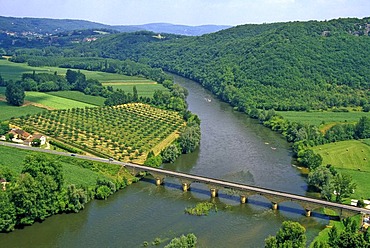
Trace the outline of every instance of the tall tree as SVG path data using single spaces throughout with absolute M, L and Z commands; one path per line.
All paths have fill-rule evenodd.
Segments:
M 306 241 L 305 228 L 297 222 L 288 221 L 284 221 L 281 227 L 277 233 L 276 236 L 269 236 L 265 241 L 265 247 L 268 248 L 283 247 L 302 248 L 306 247 Z
M 341 202 L 343 198 L 348 197 L 352 194 L 356 188 L 356 184 L 352 182 L 352 178 L 350 175 L 346 174 L 339 174 L 339 173 L 334 177 L 333 182 L 333 186 L 335 197 L 336 202 Z
M 12 81 L 9 81 L 6 87 L 5 95 L 8 103 L 15 106 L 19 106 L 23 105 L 25 96 L 24 88 L 19 85 L 18 85 Z
M 138 95 L 137 89 L 136 86 L 133 86 L 133 97 L 132 101 L 135 102 L 137 102 L 139 98 Z
M 0 190 L 0 232 L 8 232 L 13 231 L 16 223 L 16 219 L 15 208 L 14 204 L 11 200 L 11 197 L 9 196 L 10 192 L 8 189 L 8 191 L 4 191 Z
M 355 133 L 358 138 L 363 139 L 370 138 L 370 118 L 365 116 L 364 116 L 362 117 L 361 117 L 355 128 Z

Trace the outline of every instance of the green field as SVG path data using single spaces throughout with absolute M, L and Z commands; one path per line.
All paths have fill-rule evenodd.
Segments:
M 61 97 L 51 95 L 46 93 L 38 92 L 26 92 L 26 95 L 25 100 L 31 102 L 40 104 L 54 109 L 60 109 L 79 108 L 90 107 L 94 107 L 94 105 L 81 102 Z
M 20 80 L 23 73 L 35 71 L 37 73 L 52 73 L 56 72 L 60 75 L 65 75 L 67 70 L 66 68 L 52 67 L 33 67 L 29 66 L 25 63 L 14 63 L 7 60 L 0 60 L 0 75 L 6 80 Z M 111 81 L 116 82 L 120 82 L 140 80 L 145 80 L 145 78 L 128 76 L 114 73 L 109 73 L 94 71 L 80 70 L 81 73 L 85 74 L 87 79 L 95 79 L 101 82 L 109 82 Z
M 104 106 L 104 102 L 106 99 L 102 97 L 97 96 L 85 95 L 84 93 L 77 91 L 58 91 L 56 92 L 47 92 L 47 94 L 72 100 L 85 103 L 94 105 L 99 106 Z
M 367 144 L 369 140 L 364 141 L 354 140 L 344 141 L 317 146 L 312 148 L 314 152 L 320 154 L 323 158 L 323 165 L 329 164 L 333 165 L 338 172 L 348 174 L 352 176 L 353 180 L 357 185 L 357 188 L 355 192 L 352 196 L 354 198 L 359 199 L 362 197 L 366 199 L 370 199 L 370 179 L 370 146 Z
M 94 186 L 98 177 L 104 177 L 98 173 L 81 167 L 76 166 L 76 165 L 60 161 L 63 168 L 63 173 L 66 185 L 73 184 L 87 186 Z M 33 153 L 32 152 L 24 150 L 8 147 L 0 146 L 0 153 L 2 154 L 2 158 L 0 163 L 4 165 L 10 169 L 17 174 L 20 174 L 23 168 L 23 161 L 26 156 Z M 58 158 L 60 156 L 49 155 Z M 18 156 L 14 156 L 15 153 Z
M 31 115 L 36 114 L 45 110 L 45 109 L 33 106 L 24 106 L 20 107 L 8 105 L 6 102 L 1 102 L 0 100 L 0 121 L 7 120 L 13 117 L 18 117 L 29 114 Z
M 98 178 L 105 178 L 109 180 L 113 179 L 124 176 L 132 182 L 133 178 L 130 174 L 123 170 L 121 170 L 121 167 L 117 165 L 92 162 L 78 159 L 71 157 L 67 157 L 50 154 L 47 154 L 58 161 L 62 166 L 65 183 L 67 185 L 74 184 L 78 186 L 91 186 L 95 187 Z M 0 152 L 1 156 L 0 167 L 5 167 L 11 170 L 16 174 L 20 174 L 23 168 L 23 161 L 27 155 L 32 154 L 38 152 L 29 151 L 10 147 L 0 146 Z M 18 156 L 14 156 L 15 153 Z
M 327 124 L 334 123 L 347 123 L 345 122 L 352 123 L 356 122 L 363 116 L 370 117 L 370 112 L 365 113 L 365 112 L 354 111 L 350 112 L 330 112 L 326 111 L 320 112 L 314 112 L 292 111 L 276 111 L 276 113 L 282 116 L 286 119 L 290 121 L 315 125 L 319 126 L 323 123 Z
M 133 91 L 133 86 L 136 86 L 137 91 L 139 96 L 148 97 L 152 97 L 155 91 L 157 90 L 168 91 L 168 89 L 164 87 L 164 86 L 160 84 L 150 83 L 137 82 L 133 81 L 134 82 L 126 83 L 111 83 L 103 84 L 104 86 L 108 86 L 108 85 L 112 86 L 114 90 L 119 89 L 123 90 L 127 93 L 132 93 Z

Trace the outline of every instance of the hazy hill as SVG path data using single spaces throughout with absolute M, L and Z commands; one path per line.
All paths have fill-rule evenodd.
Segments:
M 220 25 L 206 25 L 196 26 L 178 25 L 166 23 L 153 23 L 149 24 L 139 25 L 133 26 L 140 29 L 150 31 L 157 33 L 166 33 L 182 35 L 191 36 L 199 36 L 205 34 L 212 33 L 225 29 L 229 28 L 232 26 Z
M 88 29 L 108 29 L 124 32 L 131 32 L 143 30 L 152 31 L 156 33 L 170 33 L 182 35 L 191 35 L 191 36 L 214 32 L 231 27 L 229 26 L 208 25 L 198 26 L 175 25 L 166 23 L 156 23 L 140 25 L 107 25 L 99 23 L 81 20 L 56 19 L 40 18 L 26 18 L 4 17 L 0 16 L 0 31 L 17 32 L 17 33 L 28 32 L 32 32 L 42 34 L 54 34 L 68 31 Z

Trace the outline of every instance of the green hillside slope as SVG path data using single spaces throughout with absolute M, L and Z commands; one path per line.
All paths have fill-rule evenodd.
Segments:
M 370 18 L 362 19 L 342 19 L 319 22 L 315 21 L 282 23 L 240 26 L 204 36 L 169 39 L 155 39 L 151 33 L 120 34 L 101 39 L 85 48 L 112 58 L 139 60 L 198 81 L 221 98 L 242 110 L 250 111 L 254 107 L 259 108 L 283 110 L 297 110 L 324 109 L 332 107 L 363 106 L 368 104 L 370 97 L 369 89 L 370 85 L 370 39 L 369 35 L 370 23 Z

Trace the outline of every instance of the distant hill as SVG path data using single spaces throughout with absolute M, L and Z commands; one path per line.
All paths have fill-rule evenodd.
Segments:
M 229 28 L 232 26 L 220 25 L 206 25 L 196 26 L 178 25 L 166 23 L 153 23 L 149 24 L 139 25 L 132 26 L 144 30 L 151 31 L 157 33 L 166 33 L 182 35 L 191 36 L 199 36 L 205 34 L 212 33 L 225 29 Z M 124 28 L 128 26 L 123 26 Z
M 198 26 L 193 26 L 177 25 L 165 23 L 156 23 L 140 25 L 109 25 L 93 22 L 81 20 L 59 19 L 37 18 L 24 18 L 6 17 L 0 16 L 0 31 L 14 32 L 17 33 L 30 32 L 44 35 L 47 34 L 55 34 L 68 31 L 88 29 L 98 29 L 115 30 L 121 32 L 130 32 L 147 30 L 148 31 L 152 31 L 156 33 L 167 33 L 192 36 L 201 35 L 218 31 L 224 29 L 231 27 L 229 26 L 208 25 Z

